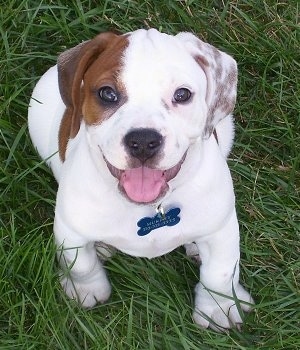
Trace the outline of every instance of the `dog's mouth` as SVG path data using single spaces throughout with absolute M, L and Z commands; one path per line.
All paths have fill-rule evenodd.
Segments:
M 137 203 L 149 203 L 154 202 L 165 195 L 169 188 L 168 182 L 177 175 L 184 161 L 186 154 L 186 152 L 181 160 L 174 166 L 166 170 L 153 169 L 145 166 L 123 170 L 116 168 L 105 159 L 107 166 L 111 174 L 119 180 L 119 190 L 130 200 Z

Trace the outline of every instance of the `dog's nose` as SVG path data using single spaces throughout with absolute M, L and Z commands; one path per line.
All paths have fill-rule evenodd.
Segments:
M 143 163 L 148 159 L 151 158 L 157 154 L 161 148 L 163 144 L 163 139 L 162 135 L 153 129 L 145 128 L 141 128 L 139 129 L 135 129 L 129 132 L 124 138 L 124 143 L 130 154 L 132 156 L 138 159 Z

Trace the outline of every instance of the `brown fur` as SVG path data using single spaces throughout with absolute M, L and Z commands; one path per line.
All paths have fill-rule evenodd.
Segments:
M 102 33 L 91 40 L 83 43 L 61 54 L 58 59 L 58 75 L 60 92 L 66 108 L 61 124 L 59 134 L 59 153 L 63 162 L 65 159 L 65 155 L 69 139 L 74 138 L 77 134 L 79 130 L 82 117 L 89 124 L 97 123 L 101 121 L 105 112 L 97 100 L 97 91 L 103 84 L 108 85 L 114 84 L 118 88 L 122 88 L 117 82 L 118 71 L 120 70 L 122 53 L 128 44 L 126 36 L 119 36 L 112 33 Z M 82 89 L 82 81 L 84 86 Z

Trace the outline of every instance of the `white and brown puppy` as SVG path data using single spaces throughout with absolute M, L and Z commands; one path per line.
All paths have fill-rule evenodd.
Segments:
M 32 140 L 42 158 L 49 164 L 59 184 L 56 204 L 54 230 L 57 246 L 62 249 L 59 258 L 64 274 L 60 282 L 68 296 L 76 299 L 86 308 L 109 299 L 111 287 L 95 249 L 96 241 L 111 246 L 131 255 L 150 258 L 163 255 L 186 243 L 189 250 L 196 247 L 201 257 L 200 280 L 196 287 L 194 319 L 199 326 L 220 329 L 233 327 L 242 323 L 239 309 L 249 310 L 252 299 L 239 283 L 239 230 L 235 208 L 235 199 L 232 182 L 226 159 L 232 145 L 233 133 L 232 113 L 236 98 L 237 68 L 234 59 L 189 33 L 181 33 L 173 37 L 151 29 L 137 31 L 123 35 L 104 33 L 61 54 L 57 65 L 49 69 L 41 78 L 34 90 L 29 109 L 29 129 Z

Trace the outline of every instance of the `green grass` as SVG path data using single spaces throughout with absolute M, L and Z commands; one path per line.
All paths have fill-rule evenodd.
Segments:
M 299 185 L 300 117 L 299 21 L 300 9 L 298 1 L 278 0 L 254 1 L 170 1 L 99 1 L 1 0 L 0 5 L 0 159 L 0 233 L 0 349 L 146 349 L 172 350 L 187 349 L 300 349 L 300 302 Z M 45 70 L 54 63 L 58 53 L 104 30 L 113 29 L 123 32 L 149 26 L 174 34 L 181 30 L 191 31 L 234 56 L 239 66 L 238 102 L 235 110 L 236 124 L 236 143 L 229 162 L 235 184 L 237 208 L 241 229 L 241 279 L 256 299 L 256 308 L 246 318 L 242 333 L 232 331 L 228 334 L 218 334 L 209 330 L 201 330 L 192 322 L 193 288 L 197 280 L 197 268 L 180 249 L 166 256 L 150 261 L 117 254 L 106 266 L 113 284 L 113 294 L 108 303 L 89 311 L 83 310 L 63 295 L 57 279 L 52 230 L 55 200 L 56 184 L 50 172 L 37 156 L 30 142 L 26 124 L 27 106 L 33 86 Z

